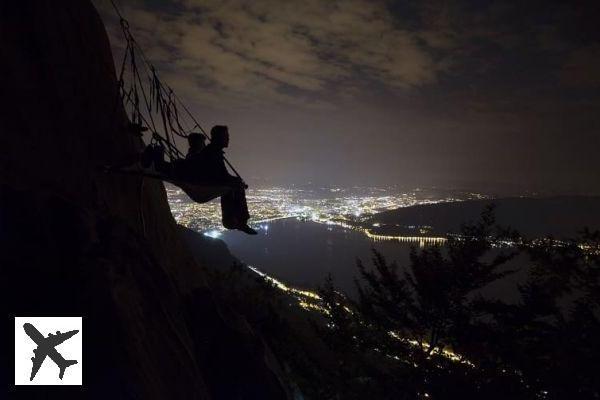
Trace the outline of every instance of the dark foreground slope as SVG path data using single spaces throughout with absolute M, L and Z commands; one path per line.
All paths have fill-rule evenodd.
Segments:
M 88 0 L 60 1 L 0 2 L 0 72 L 2 79 L 0 118 L 0 225 L 3 296 L 11 324 L 11 316 L 84 315 L 84 390 L 16 390 L 12 385 L 12 356 L 3 364 L 2 375 L 12 395 L 25 398 L 142 398 L 146 399 L 215 398 L 255 399 L 287 397 L 273 360 L 265 358 L 265 346 L 244 320 L 215 303 L 203 271 L 179 237 L 161 182 L 101 173 L 98 167 L 133 159 L 143 144 L 126 130 L 127 118 L 119 104 L 111 50 L 101 20 Z M 6 346 L 13 341 L 3 329 L 2 343 Z
M 495 214 L 498 223 L 503 226 L 509 226 L 517 230 L 527 237 L 540 237 L 551 235 L 558 238 L 576 236 L 579 231 L 586 226 L 592 229 L 600 229 L 600 197 L 568 196 L 545 198 L 510 198 L 487 200 L 478 200 L 417 206 L 397 209 L 380 213 L 371 218 L 370 223 L 378 222 L 387 225 L 380 228 L 381 232 L 392 231 L 408 226 L 431 226 L 433 234 L 444 234 L 448 232 L 458 232 L 462 223 L 478 220 L 480 214 L 485 207 L 490 204 L 496 204 Z

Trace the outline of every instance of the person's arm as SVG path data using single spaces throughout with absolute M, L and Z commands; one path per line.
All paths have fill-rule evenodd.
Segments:
M 225 163 L 223 154 L 222 156 L 221 154 L 216 165 L 218 165 L 217 170 L 215 172 L 219 179 L 226 181 L 233 181 L 236 177 L 231 175 L 228 170 Z
M 209 174 L 215 181 L 224 183 L 229 184 L 234 182 L 237 178 L 230 174 L 226 166 L 223 152 L 219 150 L 213 149 L 209 149 L 207 156 L 207 163 L 209 167 Z

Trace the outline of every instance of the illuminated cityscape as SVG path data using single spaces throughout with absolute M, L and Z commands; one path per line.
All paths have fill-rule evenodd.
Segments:
M 370 230 L 378 225 L 367 226 L 364 221 L 378 212 L 417 205 L 487 198 L 484 194 L 467 192 L 445 193 L 441 194 L 432 189 L 424 189 L 400 190 L 396 188 L 365 188 L 361 187 L 347 188 L 318 188 L 314 189 L 274 187 L 268 188 L 249 189 L 247 197 L 251 218 L 250 223 L 254 225 L 263 225 L 267 222 L 285 218 L 296 218 L 329 225 L 338 225 L 346 228 L 359 230 L 373 240 L 394 240 L 424 244 L 441 244 L 446 238 L 427 236 L 426 231 L 404 236 L 392 236 L 376 234 Z M 218 236 L 222 229 L 220 204 L 217 200 L 202 204 L 194 203 L 177 187 L 167 185 L 167 193 L 172 213 L 178 223 L 199 232 L 203 232 L 209 236 Z
M 292 218 L 360 232 L 371 241 L 394 241 L 416 244 L 420 247 L 444 244 L 450 236 L 461 241 L 460 235 L 434 236 L 432 226 L 396 226 L 392 229 L 382 230 L 385 224 L 372 217 L 376 214 L 388 210 L 419 205 L 490 198 L 484 195 L 476 193 L 456 193 L 437 196 L 434 191 L 419 189 L 400 191 L 390 188 L 354 188 L 350 189 L 324 188 L 314 190 L 274 187 L 259 189 L 250 189 L 247 198 L 252 219 L 250 223 L 267 231 L 269 227 L 268 222 L 286 218 Z M 216 200 L 206 204 L 193 203 L 180 189 L 171 186 L 166 188 L 171 209 L 177 222 L 210 237 L 219 237 L 222 233 L 220 204 Z M 246 265 L 249 271 L 259 276 L 290 299 L 289 307 L 296 307 L 306 313 L 315 313 L 327 318 L 331 312 L 318 292 L 293 286 L 264 272 L 258 267 L 251 265 Z M 395 331 L 388 331 L 391 337 L 431 356 L 436 355 L 457 364 L 476 369 L 476 365 L 463 354 L 456 352 L 452 347 L 431 345 L 426 338 L 415 336 L 406 337 Z M 518 243 L 508 240 L 492 243 L 494 247 L 514 246 Z M 401 361 L 401 356 L 394 354 L 386 354 L 392 358 Z M 543 389 L 538 397 L 545 398 L 548 392 Z M 563 246 L 567 244 L 554 240 L 552 245 Z M 527 245 L 534 246 L 542 239 L 536 239 Z M 353 313 L 351 309 L 344 305 L 346 312 Z M 422 398 L 430 398 L 429 393 L 424 393 Z M 525 383 L 524 379 L 520 377 L 520 382 Z
M 441 193 L 433 189 L 416 188 L 409 190 L 400 190 L 394 187 L 382 188 L 366 188 L 362 187 L 344 188 L 296 188 L 273 187 L 267 188 L 249 189 L 247 196 L 248 204 L 252 216 L 250 223 L 263 229 L 268 229 L 268 222 L 286 218 L 295 218 L 330 226 L 333 225 L 363 233 L 369 239 L 375 241 L 389 240 L 414 243 L 420 246 L 442 244 L 448 239 L 444 237 L 427 236 L 429 227 L 408 227 L 416 229 L 414 234 L 402 236 L 383 235 L 373 232 L 380 227 L 378 223 L 368 222 L 373 215 L 383 211 L 418 205 L 486 198 L 483 194 L 465 192 Z M 191 200 L 182 190 L 174 186 L 167 185 L 166 190 L 172 213 L 178 223 L 210 237 L 219 237 L 224 229 L 221 224 L 221 208 L 218 199 L 201 205 Z M 318 294 L 294 288 L 266 274 L 253 266 L 247 266 L 250 270 L 266 279 L 279 289 L 294 297 L 302 308 L 323 312 Z

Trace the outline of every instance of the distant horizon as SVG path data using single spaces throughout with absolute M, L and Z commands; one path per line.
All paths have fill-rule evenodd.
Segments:
M 527 187 L 523 185 L 508 183 L 499 184 L 495 183 L 479 182 L 458 184 L 454 183 L 425 184 L 411 183 L 379 183 L 357 182 L 353 183 L 349 182 L 320 182 L 308 180 L 292 182 L 283 180 L 264 178 L 250 177 L 245 180 L 253 187 L 313 187 L 342 188 L 346 189 L 354 187 L 371 188 L 399 188 L 407 190 L 412 190 L 420 188 L 427 189 L 436 189 L 449 191 L 474 192 L 490 195 L 505 196 L 600 196 L 600 190 L 594 191 L 574 188 L 570 190 L 552 189 L 546 189 Z

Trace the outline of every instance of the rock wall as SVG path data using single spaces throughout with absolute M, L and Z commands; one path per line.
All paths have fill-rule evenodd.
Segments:
M 5 2 L 0 3 L 0 73 L 3 79 L 0 88 L 0 237 L 2 245 L 1 264 L 8 315 L 84 315 L 84 389 L 41 392 L 16 390 L 13 394 L 20 397 L 101 398 L 236 398 L 287 398 L 287 393 L 275 372 L 276 363 L 248 325 L 234 313 L 215 304 L 200 267 L 181 240 L 170 212 L 162 183 L 138 177 L 106 174 L 100 170 L 103 165 L 121 163 L 134 158 L 144 144 L 126 129 L 128 120 L 119 101 L 111 49 L 101 20 L 88 0 Z M 11 376 L 12 363 L 7 362 L 3 376 Z

